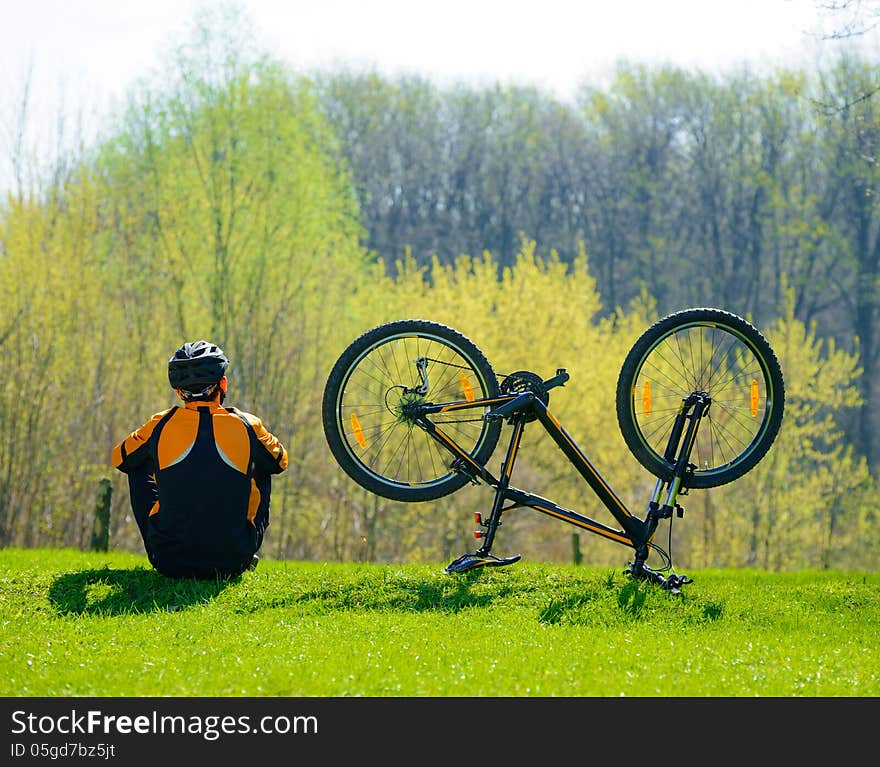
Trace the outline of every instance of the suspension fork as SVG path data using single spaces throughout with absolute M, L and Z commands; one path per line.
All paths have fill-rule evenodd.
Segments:
M 636 546 L 636 556 L 632 568 L 634 573 L 649 570 L 643 565 L 648 556 L 648 543 L 652 538 L 661 519 L 670 518 L 675 509 L 681 515 L 683 511 L 676 501 L 682 489 L 684 479 L 695 467 L 691 464 L 690 459 L 700 423 L 708 411 L 711 404 L 711 398 L 704 392 L 695 391 L 684 399 L 674 422 L 664 454 L 665 459 L 674 465 L 672 476 L 668 482 L 658 479 L 648 507 L 644 531 L 644 540 Z M 665 499 L 661 501 L 666 486 Z
M 491 549 L 497 529 L 501 522 L 502 509 L 506 491 L 509 486 L 514 464 L 519 450 L 526 420 L 524 414 L 518 413 L 512 419 L 513 429 L 509 445 L 502 465 L 491 512 L 488 521 L 484 523 L 486 530 L 482 534 L 483 543 L 477 551 L 477 556 L 487 556 Z

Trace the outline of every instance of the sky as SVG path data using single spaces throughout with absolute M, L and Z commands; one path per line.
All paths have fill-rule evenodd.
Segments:
M 419 73 L 445 83 L 453 81 L 521 83 L 541 86 L 565 98 L 571 96 L 580 81 L 600 76 L 621 58 L 650 63 L 661 62 L 711 70 L 724 69 L 744 61 L 764 65 L 790 61 L 807 51 L 827 20 L 818 10 L 819 0 L 471 0 L 238 0 L 269 50 L 299 69 L 331 69 L 340 65 L 373 68 L 388 74 Z M 200 0 L 0 0 L 0 87 L 14 81 L 32 64 L 34 81 L 42 88 L 82 88 L 94 98 L 121 97 L 134 80 L 154 69 L 171 42 L 185 34 Z
M 823 48 L 819 37 L 834 20 L 818 8 L 827 0 L 510 0 L 234 0 L 250 19 L 261 48 L 304 73 L 333 69 L 374 70 L 389 76 L 418 73 L 440 84 L 531 84 L 567 100 L 573 97 L 579 84 L 600 85 L 620 60 L 649 64 L 669 64 L 718 73 L 744 65 L 762 68 L 816 61 L 816 52 Z M 96 115 L 121 104 L 138 79 L 155 72 L 173 44 L 186 39 L 195 14 L 206 0 L 0 0 L 0 158 L 9 145 L 10 119 L 28 81 L 31 113 L 39 116 L 36 130 L 51 131 L 52 117 L 63 110 Z

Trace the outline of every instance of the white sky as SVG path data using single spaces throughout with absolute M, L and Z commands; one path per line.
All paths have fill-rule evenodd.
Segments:
M 237 0 L 257 31 L 262 48 L 306 74 L 317 69 L 370 68 L 391 76 L 406 73 L 427 75 L 441 85 L 454 82 L 534 84 L 567 99 L 585 80 L 598 85 L 620 59 L 649 64 L 667 63 L 717 72 L 747 64 L 756 67 L 817 61 L 817 33 L 827 28 L 828 20 L 817 8 L 826 0 L 464 0 Z M 206 0 L 0 0 L 0 130 L 12 112 L 30 71 L 32 113 L 45 114 L 43 129 L 62 111 L 97 114 L 122 100 L 137 78 L 151 74 L 174 42 L 185 40 L 195 12 Z M 0 133 L 0 155 L 8 149 Z
M 332 68 L 341 63 L 356 67 L 375 67 L 384 73 L 418 72 L 445 82 L 457 80 L 535 83 L 567 98 L 579 81 L 599 75 L 622 57 L 647 63 L 664 62 L 716 70 L 747 61 L 762 65 L 788 62 L 816 44 L 812 35 L 822 29 L 823 18 L 817 9 L 822 0 L 512 0 L 238 0 L 270 51 L 299 69 Z M 32 62 L 35 86 L 82 88 L 95 99 L 122 95 L 135 78 L 152 70 L 169 44 L 185 35 L 200 0 L 0 0 L 0 88 L 13 85 Z

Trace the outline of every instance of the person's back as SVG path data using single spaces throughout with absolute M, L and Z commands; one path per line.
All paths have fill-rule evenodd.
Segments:
M 185 404 L 157 413 L 113 449 L 112 465 L 128 474 L 132 511 L 139 526 L 150 561 L 158 571 L 173 577 L 232 577 L 254 564 L 269 520 L 271 477 L 287 468 L 288 454 L 277 438 L 265 429 L 258 417 L 223 405 L 227 383 L 225 373 L 228 361 L 218 346 L 202 341 L 183 345 L 169 361 L 169 381 Z

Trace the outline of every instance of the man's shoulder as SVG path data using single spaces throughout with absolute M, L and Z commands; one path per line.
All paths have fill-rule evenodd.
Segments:
M 228 406 L 224 408 L 229 412 L 244 419 L 252 426 L 262 425 L 261 419 L 256 415 L 242 410 L 235 407 L 230 407 Z
M 148 424 L 152 424 L 154 425 L 170 414 L 174 411 L 180 409 L 177 406 L 173 405 L 161 411 L 159 411 L 151 415 L 147 422 Z

